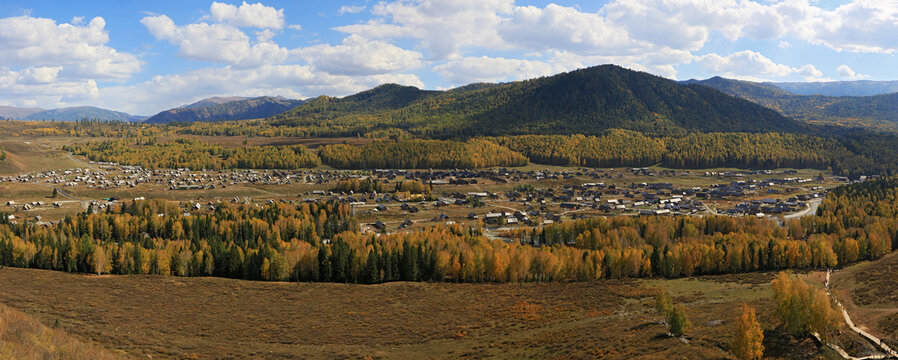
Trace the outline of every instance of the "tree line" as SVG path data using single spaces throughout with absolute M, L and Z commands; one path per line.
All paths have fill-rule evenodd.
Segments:
M 821 204 L 817 215 L 789 221 L 782 228 L 771 220 L 717 216 L 695 217 L 623 217 L 586 219 L 510 232 L 511 242 L 486 238 L 478 228 L 444 224 L 415 231 L 384 234 L 361 233 L 348 204 L 332 202 L 256 206 L 221 204 L 214 211 L 187 216 L 176 204 L 159 201 L 139 201 L 112 206 L 103 212 L 87 211 L 50 226 L 0 221 L 0 265 L 84 272 L 126 274 L 143 273 L 186 276 L 217 276 L 264 280 L 329 281 L 347 282 L 422 281 L 506 282 L 511 281 L 579 281 L 609 278 L 663 276 L 670 277 L 786 269 L 829 268 L 883 256 L 898 245 L 897 203 L 898 178 L 892 177 L 839 187 Z
M 110 140 L 97 142 L 66 144 L 63 149 L 77 155 L 82 155 L 93 161 L 113 162 L 125 165 L 135 165 L 147 168 L 178 168 L 207 169 L 215 170 L 241 168 L 260 169 L 296 169 L 320 166 L 320 159 L 303 145 L 279 146 L 249 146 L 229 148 L 196 140 L 183 138 L 175 139 L 165 143 L 156 142 L 153 138 L 138 138 L 136 139 Z
M 346 169 L 396 168 L 402 169 L 413 168 L 477 168 L 499 166 L 525 166 L 528 162 L 527 157 L 490 141 L 479 139 L 464 141 L 416 140 L 381 141 L 359 146 L 352 146 L 341 144 L 325 146 L 318 152 L 324 163 L 334 167 Z
M 796 168 L 839 169 L 840 164 L 847 162 L 846 156 L 852 152 L 833 139 L 804 135 L 769 133 L 693 133 L 683 136 L 650 137 L 637 132 L 624 130 L 612 130 L 598 136 L 570 135 L 529 135 L 494 138 L 497 143 L 528 156 L 533 162 L 544 164 L 575 166 L 606 167 L 659 165 L 672 168 L 701 168 L 732 167 L 753 169 Z

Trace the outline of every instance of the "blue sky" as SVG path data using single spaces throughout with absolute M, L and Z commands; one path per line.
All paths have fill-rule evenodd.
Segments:
M 612 63 L 674 79 L 705 78 L 717 75 L 739 79 L 781 81 L 884 80 L 898 79 L 895 55 L 898 45 L 898 5 L 891 1 L 859 0 L 843 1 L 821 0 L 615 0 L 605 1 L 403 0 L 333 2 L 307 1 L 144 1 L 128 0 L 82 1 L 0 0 L 0 105 L 52 107 L 91 105 L 146 115 L 211 96 L 245 95 L 278 95 L 297 98 L 325 95 L 344 96 L 388 82 L 439 90 L 474 82 L 510 81 L 548 75 L 594 65 Z

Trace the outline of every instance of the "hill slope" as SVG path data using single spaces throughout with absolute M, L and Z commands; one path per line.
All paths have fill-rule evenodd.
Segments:
M 130 122 L 143 120 L 144 117 L 132 115 L 125 113 L 89 106 L 84 106 L 80 107 L 72 107 L 55 109 L 38 112 L 27 116 L 24 120 L 44 120 L 67 121 L 76 121 L 86 119 L 109 121 L 119 121 Z
M 320 97 L 273 119 L 272 124 L 279 126 L 302 126 L 319 135 L 354 135 L 376 131 L 390 132 L 399 129 L 418 135 L 440 137 L 488 135 L 598 133 L 611 128 L 629 129 L 652 134 L 682 134 L 692 131 L 792 132 L 804 129 L 802 125 L 771 110 L 704 86 L 686 85 L 645 73 L 633 71 L 612 65 L 604 65 L 541 78 L 491 86 L 471 86 L 445 91 L 427 91 L 396 85 L 384 85 L 371 90 L 343 98 Z
M 220 121 L 262 118 L 280 114 L 304 102 L 299 100 L 293 100 L 277 97 L 259 97 L 255 98 L 215 103 L 216 99 L 220 100 L 228 98 L 216 98 L 208 99 L 180 108 L 171 109 L 160 113 L 146 120 L 149 123 L 166 123 L 208 121 Z
M 93 360 L 118 359 L 126 358 L 92 343 L 85 343 L 62 330 L 45 326 L 36 319 L 0 303 L 0 358 L 9 359 L 70 359 L 74 360 L 87 359 Z

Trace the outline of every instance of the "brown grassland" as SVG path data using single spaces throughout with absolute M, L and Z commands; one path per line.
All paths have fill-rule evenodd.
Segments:
M 789 340 L 775 329 L 769 283 L 773 274 L 761 273 L 672 280 L 609 280 L 585 283 L 463 284 L 442 283 L 393 283 L 370 285 L 253 282 L 218 278 L 186 278 L 147 276 L 95 276 L 36 270 L 7 268 L 0 270 L 0 303 L 34 316 L 46 325 L 59 321 L 60 327 L 79 338 L 137 358 L 233 358 L 237 359 L 324 358 L 601 358 L 710 359 L 731 357 L 728 352 L 739 307 L 745 302 L 758 309 L 758 317 L 767 332 L 767 356 L 791 358 L 829 358 L 832 354 L 820 352 L 811 340 Z M 653 293 L 658 286 L 664 286 L 677 302 L 685 305 L 692 325 L 687 340 L 669 337 L 654 310 Z

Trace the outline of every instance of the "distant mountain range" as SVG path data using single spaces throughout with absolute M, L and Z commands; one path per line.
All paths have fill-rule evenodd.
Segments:
M 23 119 L 29 115 L 43 111 L 45 109 L 37 108 L 22 108 L 7 106 L 0 106 L 0 118 L 5 119 Z
M 175 123 L 205 121 L 224 121 L 263 118 L 283 113 L 305 102 L 301 100 L 293 100 L 280 97 L 265 97 L 252 98 L 230 97 L 218 97 L 206 99 L 182 107 L 164 111 L 147 119 L 146 123 Z
M 598 134 L 608 129 L 628 129 L 653 134 L 683 134 L 693 131 L 800 132 L 805 126 L 772 110 L 705 86 L 687 85 L 646 73 L 629 70 L 615 65 L 602 65 L 541 78 L 502 84 L 477 84 L 446 91 L 427 91 L 393 84 L 383 85 L 361 93 L 341 98 L 319 97 L 270 120 L 277 125 L 304 127 L 313 134 L 349 136 L 374 131 L 406 131 L 413 134 L 441 137 L 530 134 Z
M 229 97 L 212 97 L 201 100 L 191 104 L 185 105 L 178 108 L 196 109 L 209 107 L 235 101 L 246 100 L 251 98 L 249 97 L 244 97 L 233 96 Z
M 771 82 L 766 84 L 771 84 L 796 95 L 812 95 L 835 96 L 869 96 L 886 94 L 898 92 L 898 81 L 881 81 L 857 80 L 855 81 L 806 82 Z
M 132 115 L 125 113 L 89 106 L 83 106 L 79 107 L 71 107 L 47 110 L 31 113 L 20 120 L 44 120 L 67 121 L 76 121 L 86 119 L 95 120 L 133 122 L 142 120 L 146 117 Z
M 779 112 L 786 116 L 812 123 L 860 126 L 898 130 L 898 93 L 891 93 L 867 96 L 836 96 L 795 94 L 781 87 L 782 83 L 762 83 L 714 77 L 706 80 L 688 80 L 683 83 L 711 87 L 731 95 L 743 98 Z M 867 83 L 878 83 L 879 88 L 886 89 L 887 83 L 893 82 L 863 82 Z M 804 90 L 814 88 L 809 84 Z M 865 89 L 872 92 L 872 86 Z M 821 88 L 817 88 L 814 92 L 819 92 Z M 825 83 L 807 83 L 811 84 L 827 84 Z

